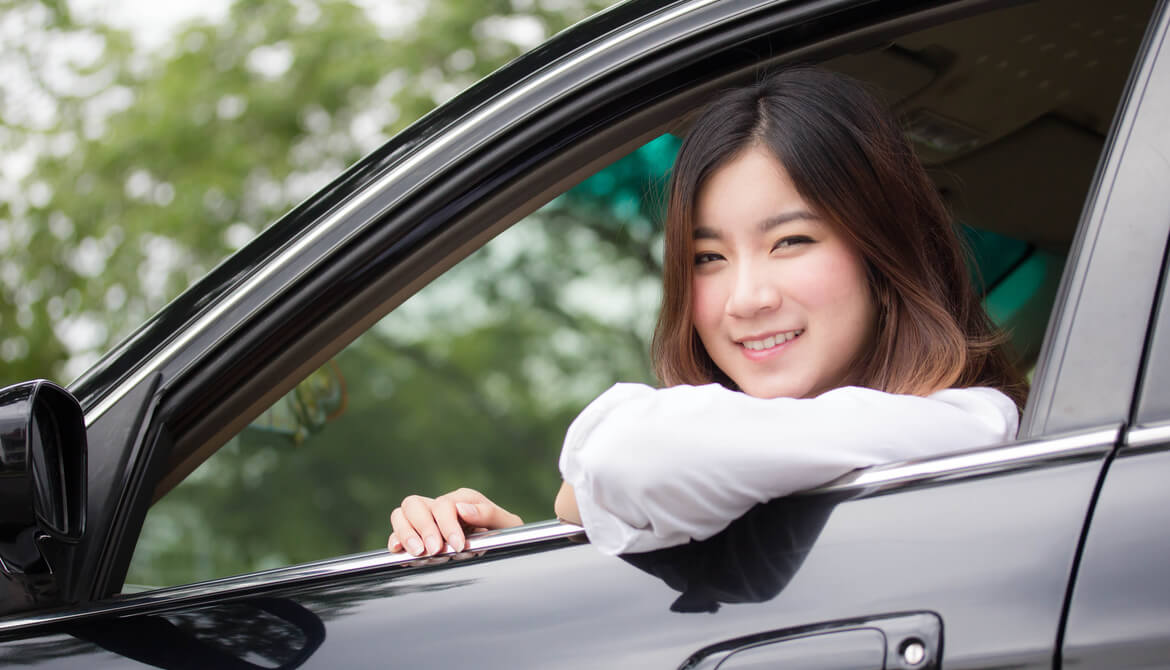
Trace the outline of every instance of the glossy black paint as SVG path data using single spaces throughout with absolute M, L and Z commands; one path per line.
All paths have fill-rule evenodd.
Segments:
M 143 462 L 143 450 L 149 436 L 150 422 L 158 401 L 157 391 L 160 375 L 156 373 L 130 391 L 124 399 L 88 428 L 89 455 L 88 466 L 88 527 L 86 536 L 78 547 L 78 554 L 74 568 L 79 576 L 75 591 L 63 594 L 66 600 L 89 600 L 112 591 L 110 568 L 118 552 L 131 552 L 133 547 L 120 544 L 127 525 L 140 525 L 146 509 L 140 510 L 137 516 L 119 511 L 127 508 L 132 493 L 142 486 L 142 467 L 134 467 Z
M 201 610 L 142 616 L 125 621 L 97 621 L 75 627 L 74 634 L 77 638 L 129 659 L 162 668 L 190 667 L 195 668 L 294 668 L 303 665 L 324 641 L 325 627 L 321 619 L 293 601 L 278 598 L 256 597 Z
M 390 569 L 269 591 L 234 594 L 233 599 L 276 598 L 294 602 L 324 621 L 324 641 L 308 660 L 307 667 L 403 666 L 480 667 L 679 667 L 694 656 L 817 628 L 848 628 L 859 620 L 910 613 L 933 613 L 941 619 L 945 667 L 1050 668 L 1064 592 L 1083 518 L 1104 457 L 1095 458 L 946 483 L 869 492 L 858 497 L 815 496 L 775 501 L 757 509 L 709 541 L 620 559 L 601 555 L 590 546 L 562 540 L 496 552 L 468 560 Z M 124 659 L 109 655 L 99 643 L 79 641 L 94 624 L 78 622 L 31 633 L 10 633 L 0 647 L 0 662 L 37 654 L 45 657 L 40 667 L 123 667 Z M 236 605 L 224 593 L 176 610 L 215 621 Z M 154 609 L 104 624 L 134 629 L 172 610 L 159 602 Z M 140 655 L 159 643 L 144 637 Z
M 74 561 L 76 544 L 83 538 L 86 526 L 86 436 L 81 409 L 74 398 L 62 388 L 45 380 L 35 380 L 0 389 L 0 585 L 5 597 L 0 598 L 0 614 L 24 609 L 51 594 L 73 591 L 77 574 L 70 567 Z
M 1124 449 L 1110 465 L 1114 444 L 1108 441 L 1068 459 L 1038 461 L 1025 468 L 776 501 L 763 505 L 708 542 L 618 559 L 563 539 L 498 550 L 464 561 L 416 563 L 176 599 L 125 596 L 18 625 L 0 634 L 0 662 L 50 667 L 125 667 L 141 662 L 163 667 L 249 667 L 249 659 L 272 666 L 695 667 L 762 643 L 823 643 L 809 634 L 847 635 L 865 655 L 873 636 L 851 634 L 902 621 L 937 621 L 945 668 L 1149 667 L 1167 658 L 1169 609 L 1163 558 L 1168 551 L 1163 487 L 1169 463 L 1163 444 Z M 398 291 L 528 198 L 567 178 L 575 161 L 643 135 L 672 116 L 654 110 L 691 104 L 723 78 L 748 71 L 766 54 L 788 55 L 815 45 L 818 58 L 878 43 L 889 31 L 1003 3 L 718 1 L 659 24 L 653 22 L 686 3 L 630 2 L 571 30 L 484 81 L 350 169 L 168 307 L 72 388 L 89 410 L 175 337 L 229 298 L 238 302 L 90 422 L 89 507 L 93 538 L 81 547 L 82 600 L 117 592 L 153 486 L 174 450 L 199 439 L 204 423 L 242 412 L 239 396 L 279 382 L 282 373 L 379 304 L 370 294 Z M 1166 58 L 1158 50 L 1165 35 L 1167 2 L 1161 2 L 1139 66 L 1082 225 L 1042 359 L 1029 434 L 1063 428 L 1132 425 L 1130 410 L 1170 221 L 1165 169 Z M 241 293 L 241 286 L 340 207 L 373 194 L 288 265 Z M 483 121 L 406 175 L 378 182 L 478 112 Z M 1163 383 L 1147 373 L 1142 423 L 1157 424 Z M 638 37 L 586 60 L 572 61 L 590 42 L 638 30 Z M 1104 319 L 1126 327 L 1106 334 L 1083 324 Z M 521 94 L 491 111 L 492 100 L 527 85 Z M 1157 339 L 1147 357 L 1152 365 L 1163 358 Z M 886 630 L 887 655 L 901 639 Z
M 1157 284 L 1159 295 L 1152 319 L 1153 326 L 1144 351 L 1144 370 L 1131 414 L 1129 438 L 1110 463 L 1085 534 L 1083 550 L 1069 600 L 1069 611 L 1060 650 L 1063 663 L 1070 667 L 1148 668 L 1165 667 L 1170 657 L 1170 513 L 1166 494 L 1170 471 L 1170 269 L 1165 264 Z M 1159 138 L 1138 150 L 1142 178 L 1162 185 L 1170 175 L 1166 118 L 1170 118 L 1170 93 L 1165 86 L 1145 90 L 1143 109 L 1148 109 Z M 1170 198 L 1149 197 L 1132 204 L 1137 218 L 1170 221 Z M 1157 50 L 1166 51 L 1167 34 L 1166 15 L 1170 8 L 1163 4 L 1162 27 L 1151 40 Z M 1156 76 L 1164 82 L 1170 67 L 1170 60 L 1163 53 Z M 1164 241 L 1159 250 L 1165 258 L 1170 248 Z
M 824 623 L 778 633 L 747 636 L 715 645 L 696 652 L 683 666 L 689 670 L 767 670 L 773 668 L 801 668 L 811 670 L 834 670 L 840 668 L 866 668 L 896 670 L 937 670 L 940 666 L 942 651 L 942 621 L 936 614 L 928 612 L 910 612 L 878 617 L 868 617 Z
M 1073 593 L 1062 653 L 1064 662 L 1068 667 L 1149 668 L 1165 667 L 1170 661 L 1170 538 L 1170 507 L 1166 502 L 1166 488 L 1170 473 L 1170 442 L 1149 448 L 1124 448 L 1110 468 L 1095 509 Z

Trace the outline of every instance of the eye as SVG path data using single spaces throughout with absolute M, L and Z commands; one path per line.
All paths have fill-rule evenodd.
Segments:
M 809 244 L 815 242 L 812 238 L 805 235 L 791 235 L 780 239 L 773 245 L 773 250 L 789 248 L 805 244 Z
M 702 252 L 695 255 L 695 265 L 697 266 L 721 260 L 723 257 L 719 254 L 711 252 Z

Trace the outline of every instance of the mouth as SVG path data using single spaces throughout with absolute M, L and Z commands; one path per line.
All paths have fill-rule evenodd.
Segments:
M 775 348 L 784 344 L 794 339 L 803 333 L 805 329 L 798 329 L 773 334 L 762 338 L 739 340 L 738 344 L 749 351 L 760 352 Z

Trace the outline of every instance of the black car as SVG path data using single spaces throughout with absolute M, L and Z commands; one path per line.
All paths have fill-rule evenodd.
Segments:
M 64 391 L 45 382 L 8 389 L 3 398 L 0 663 L 41 667 L 329 667 L 1009 668 L 1170 667 L 1170 309 L 1163 306 L 1170 213 L 1170 10 L 1165 0 L 918 1 L 824 0 L 633 0 L 569 29 L 458 96 L 352 167 L 196 284 Z M 450 294 L 492 266 L 502 282 L 484 294 L 537 304 L 548 297 L 510 282 L 516 266 L 540 257 L 517 248 L 567 243 L 587 260 L 608 250 L 606 239 L 554 214 L 594 176 L 654 159 L 714 92 L 791 63 L 816 63 L 868 81 L 891 105 L 969 237 L 989 312 L 1010 331 L 1020 364 L 1032 370 L 1032 385 L 1017 442 L 948 457 L 861 470 L 816 491 L 759 506 L 708 541 L 613 559 L 591 548 L 579 527 L 551 521 L 472 537 L 467 553 L 420 560 L 379 550 L 289 566 L 234 568 L 162 579 L 166 588 L 132 588 L 158 540 L 180 524 L 165 512 L 168 499 L 208 482 L 263 483 L 265 463 L 215 468 L 265 438 L 286 440 L 291 461 L 308 433 L 334 431 L 338 472 L 363 469 L 342 449 L 364 439 L 330 424 L 342 403 L 377 418 L 387 448 L 462 428 L 451 407 L 465 402 L 498 419 L 500 428 L 460 436 L 528 447 L 532 433 L 506 427 L 507 409 L 482 392 L 431 399 L 415 415 L 378 414 L 378 398 L 361 403 L 344 384 L 346 366 L 377 367 L 372 357 L 346 363 L 346 346 L 407 325 L 382 322 L 429 282 Z M 528 343 L 543 327 L 552 354 L 573 347 L 565 325 L 637 317 L 654 299 L 618 274 L 566 278 L 578 302 L 621 297 L 630 305 L 550 324 L 509 316 Z M 305 490 L 268 491 L 258 484 L 216 516 L 244 520 L 266 506 L 292 510 L 300 498 L 327 508 L 328 496 Z M 413 349 L 420 372 L 385 393 L 426 394 L 434 376 L 468 387 L 438 347 Z M 483 381 L 504 394 L 516 374 L 552 387 L 571 387 L 576 378 L 536 361 Z M 655 231 L 630 224 L 618 232 L 645 242 L 642 260 L 653 266 Z M 216 536 L 172 545 L 210 553 Z M 489 263 L 459 263 L 487 243 Z M 543 235 L 509 236 L 533 220 Z M 495 311 L 455 300 L 453 312 Z M 475 329 L 452 325 L 451 333 L 474 339 Z M 333 515 L 341 528 L 350 512 L 344 504 Z M 552 463 L 537 463 L 555 484 Z

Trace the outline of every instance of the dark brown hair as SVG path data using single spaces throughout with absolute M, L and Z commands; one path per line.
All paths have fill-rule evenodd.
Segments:
M 859 82 L 826 70 L 802 67 L 780 71 L 755 84 L 724 93 L 702 113 L 682 145 L 672 173 L 666 220 L 663 305 L 654 337 L 653 354 L 657 374 L 665 385 L 717 383 L 736 388 L 711 359 L 695 332 L 692 313 L 694 208 L 705 179 L 751 146 L 765 148 L 783 165 L 802 198 L 842 233 L 864 260 L 878 316 L 874 343 L 856 376 L 862 385 L 888 392 L 923 395 L 948 387 L 990 386 L 1005 392 L 1022 408 L 1028 383 L 1013 366 L 1004 348 L 1005 337 L 991 324 L 972 285 L 955 227 L 935 188 L 892 116 Z

